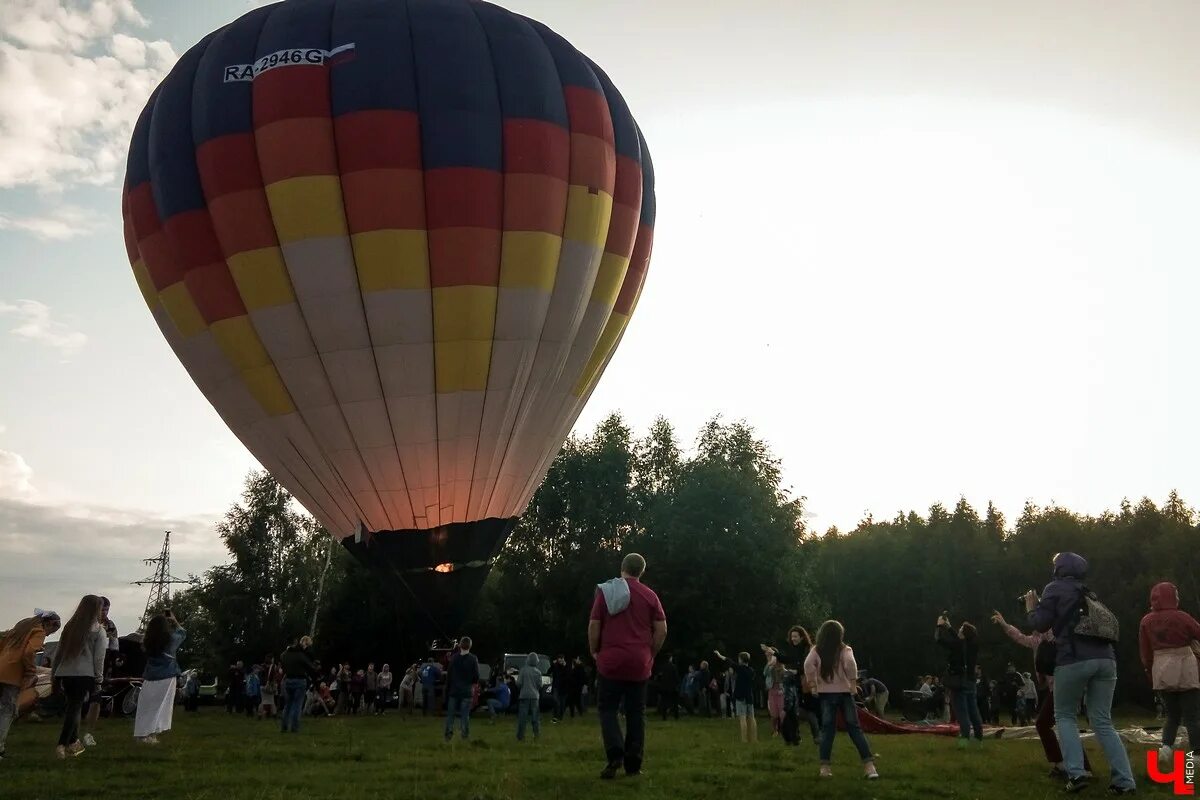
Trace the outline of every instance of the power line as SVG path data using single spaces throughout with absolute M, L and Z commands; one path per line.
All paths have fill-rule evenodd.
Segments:
M 133 585 L 147 585 L 151 587 L 146 606 L 139 625 L 139 630 L 144 632 L 153 614 L 169 606 L 171 597 L 171 584 L 190 584 L 190 581 L 177 578 L 170 573 L 170 531 L 166 531 L 162 548 L 158 557 L 142 560 L 145 564 L 155 567 L 154 574 L 142 580 L 133 582 Z

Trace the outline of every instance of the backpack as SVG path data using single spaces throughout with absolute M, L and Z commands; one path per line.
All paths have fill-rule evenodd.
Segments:
M 1057 646 L 1055 642 L 1044 640 L 1038 644 L 1035 653 L 1035 669 L 1039 674 L 1046 675 L 1053 675 L 1055 670 L 1057 654 Z
M 1075 622 L 1071 627 L 1076 636 L 1084 637 L 1114 643 L 1119 642 L 1119 623 L 1112 611 L 1099 601 L 1095 593 L 1083 585 L 1081 598 L 1074 613 Z

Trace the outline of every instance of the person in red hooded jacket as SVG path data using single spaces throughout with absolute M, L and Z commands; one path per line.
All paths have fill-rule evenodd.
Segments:
M 1181 721 L 1186 728 L 1193 747 L 1200 741 L 1200 646 L 1200 622 L 1179 608 L 1179 595 L 1176 586 L 1169 582 L 1160 582 L 1151 591 L 1151 612 L 1144 616 L 1139 626 L 1139 647 L 1142 662 L 1152 681 L 1154 690 L 1162 693 L 1167 714 L 1163 730 L 1163 744 L 1159 752 L 1160 762 L 1167 766 L 1173 757 L 1173 748 Z

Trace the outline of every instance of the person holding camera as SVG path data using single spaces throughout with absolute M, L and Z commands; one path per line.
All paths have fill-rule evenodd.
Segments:
M 172 728 L 173 712 L 178 678 L 180 671 L 175 654 L 186 637 L 186 630 L 178 623 L 171 610 L 167 609 L 150 620 L 143 639 L 143 648 L 147 657 L 143 678 L 143 683 L 139 694 L 133 734 L 137 741 L 151 745 L 158 744 L 157 734 L 168 732 Z
M 994 611 L 991 619 L 1016 643 L 1033 651 L 1035 660 L 1035 671 L 1038 683 L 1044 688 L 1035 717 L 1035 726 L 1047 760 L 1051 766 L 1049 776 L 1053 779 L 1064 779 L 1068 777 L 1063 761 L 1062 751 L 1054 731 L 1055 720 L 1054 709 L 1054 676 L 1056 649 L 1053 633 L 1049 631 L 1025 634 L 1009 623 L 999 611 Z M 1091 773 L 1091 766 L 1085 750 L 1083 757 L 1085 775 Z
M 970 622 L 963 622 L 956 632 L 944 612 L 937 620 L 935 631 L 935 640 L 947 653 L 947 664 L 944 685 L 950 693 L 960 731 L 958 747 L 966 747 L 973 733 L 977 743 L 983 744 L 982 720 L 979 710 L 976 693 L 975 673 L 978 656 L 978 636 L 976 628 Z
M 1116 618 L 1083 583 L 1088 567 L 1087 561 L 1078 554 L 1068 552 L 1055 555 L 1051 582 L 1045 587 L 1040 598 L 1032 588 L 1024 596 L 1029 625 L 1038 632 L 1052 631 L 1056 642 L 1054 705 L 1068 779 L 1066 790 L 1070 794 L 1083 790 L 1090 782 L 1084 768 L 1084 753 L 1077 720 L 1080 703 L 1086 699 L 1088 719 L 1109 763 L 1111 776 L 1109 792 L 1115 795 L 1136 793 L 1136 784 L 1124 745 L 1112 725 L 1111 710 L 1117 679 L 1117 666 L 1113 645 L 1118 637 Z

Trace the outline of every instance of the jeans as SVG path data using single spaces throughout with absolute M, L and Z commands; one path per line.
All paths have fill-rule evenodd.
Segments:
M 469 718 L 471 706 L 471 697 L 448 697 L 446 703 L 447 710 L 444 733 L 445 738 L 448 742 L 453 737 L 453 721 L 456 715 L 460 717 L 460 724 L 461 738 L 465 740 L 469 738 Z
M 486 706 L 491 717 L 495 717 L 499 713 L 505 710 L 505 706 L 502 705 L 501 701 L 495 698 L 486 699 Z
M 436 686 L 422 686 L 422 706 L 423 716 L 426 716 L 435 711 L 435 704 Z
M 611 765 L 623 764 L 627 774 L 639 772 L 644 760 L 646 687 L 646 681 L 621 681 L 599 677 L 598 682 L 598 694 L 597 707 L 607 762 Z M 617 712 L 624 704 L 626 730 L 623 737 Z
M 91 677 L 68 676 L 60 679 L 61 684 L 66 697 L 63 725 L 58 744 L 62 746 L 69 746 L 79 741 L 79 730 L 83 705 L 89 694 L 94 688 L 95 680 Z
M 5 753 L 7 735 L 17 715 L 20 687 L 12 684 L 0 684 L 0 754 Z
M 285 701 L 285 705 L 281 717 L 281 731 L 298 733 L 299 725 L 306 686 L 306 681 L 302 678 L 288 678 L 283 682 Z
M 956 715 L 960 730 L 960 738 L 970 738 L 972 730 L 976 739 L 983 740 L 982 719 L 978 707 L 976 687 L 973 683 L 953 691 L 953 697 Z
M 1082 777 L 1084 770 L 1084 752 L 1080 738 L 1077 717 L 1080 702 L 1086 700 L 1088 719 L 1109 763 L 1112 784 L 1121 788 L 1135 788 L 1135 782 L 1127 753 L 1121 740 L 1112 726 L 1111 713 L 1112 700 L 1117 680 L 1116 661 L 1109 659 L 1092 659 L 1056 667 L 1054 696 L 1055 714 L 1067 772 L 1071 778 Z
M 534 739 L 538 739 L 540 735 L 540 718 L 539 699 L 535 698 L 519 699 L 518 710 L 517 741 L 524 741 L 526 722 L 531 722 Z
M 560 720 L 564 718 L 566 703 L 566 695 L 561 689 L 554 689 L 552 694 L 554 705 L 554 718 Z
M 1187 729 L 1190 747 L 1194 750 L 1200 747 L 1200 689 L 1180 692 L 1163 691 L 1163 697 L 1166 714 L 1166 720 L 1163 727 L 1163 744 L 1173 749 L 1181 721 Z M 0 736 L 2 736 L 2 722 L 0 722 Z
M 830 763 L 834 738 L 836 734 L 837 711 L 842 710 L 848 733 L 858 752 L 861 760 L 865 763 L 873 760 L 872 752 L 859 724 L 857 710 L 849 693 L 821 693 L 820 697 L 821 719 L 821 735 L 819 749 L 820 764 L 826 765 Z

